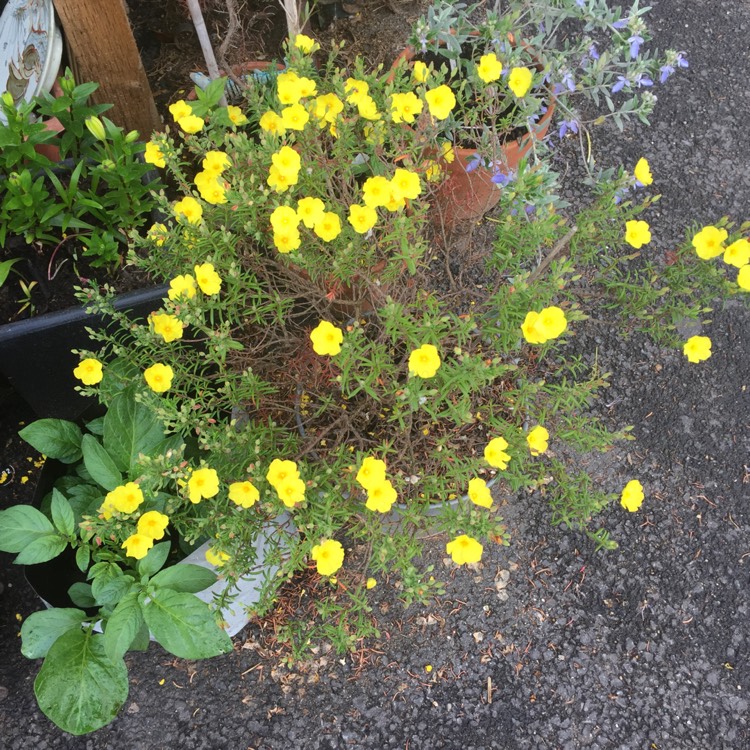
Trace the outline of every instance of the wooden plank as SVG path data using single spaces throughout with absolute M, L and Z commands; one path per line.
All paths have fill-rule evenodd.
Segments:
M 109 119 L 128 130 L 137 130 L 145 141 L 152 132 L 161 128 L 161 122 L 130 25 L 124 0 L 53 0 L 63 30 L 67 47 L 83 80 L 99 82 L 100 87 L 92 98 L 97 103 L 110 103 L 115 106 L 105 114 Z

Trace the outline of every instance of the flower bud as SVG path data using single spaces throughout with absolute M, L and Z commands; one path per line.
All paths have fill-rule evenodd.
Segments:
M 132 143 L 136 141 L 139 137 L 139 132 L 135 130 L 131 130 L 125 137 L 125 142 L 128 143 Z
M 106 134 L 104 126 L 101 120 L 95 116 L 91 116 L 85 119 L 85 126 L 96 139 L 102 141 L 106 141 Z

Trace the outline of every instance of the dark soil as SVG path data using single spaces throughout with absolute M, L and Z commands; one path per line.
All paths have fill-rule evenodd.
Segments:
M 531 749 L 741 749 L 750 747 L 747 694 L 750 689 L 750 365 L 750 313 L 740 305 L 717 303 L 713 321 L 702 329 L 713 341 L 713 357 L 700 365 L 689 364 L 679 351 L 657 347 L 639 334 L 625 340 L 604 313 L 576 326 L 566 349 L 612 375 L 612 384 L 593 407 L 613 429 L 633 424 L 636 440 L 584 460 L 601 489 L 617 493 L 628 479 L 639 478 L 647 491 L 642 510 L 631 515 L 615 503 L 599 517 L 620 545 L 616 551 L 599 553 L 584 535 L 550 525 L 550 510 L 541 492 L 498 498 L 511 535 L 510 547 L 489 546 L 479 570 L 452 570 L 444 565 L 444 540 L 436 536 L 426 559 L 448 583 L 446 596 L 427 606 L 400 607 L 388 580 L 372 591 L 373 618 L 381 634 L 343 658 L 321 646 L 308 661 L 288 665 L 276 641 L 274 617 L 247 627 L 236 639 L 233 654 L 197 664 L 175 659 L 153 645 L 146 654 L 129 654 L 130 695 L 119 718 L 90 738 L 73 738 L 54 727 L 37 709 L 32 686 L 38 666 L 19 655 L 19 622 L 40 606 L 7 555 L 0 579 L 0 729 L 3 747 L 26 750 L 71 749 L 279 750 L 288 748 Z M 632 165 L 642 155 L 649 159 L 662 200 L 646 215 L 655 237 L 649 250 L 658 256 L 680 241 L 691 226 L 712 223 L 725 214 L 741 222 L 750 204 L 750 133 L 743 118 L 750 109 L 749 7 L 738 0 L 717 4 L 654 0 L 649 18 L 659 46 L 686 50 L 691 67 L 655 92 L 660 96 L 651 126 L 596 130 L 594 146 L 601 167 Z M 33 479 L 23 484 L 35 457 L 11 437 L 27 414 L 20 405 L 0 401 L 2 464 L 13 465 L 16 477 L 0 485 L 1 504 L 30 500 Z M 565 172 L 567 198 L 580 201 L 580 160 L 571 141 L 558 147 L 557 166 Z M 493 235 L 484 225 L 470 236 L 475 244 Z M 471 279 L 466 263 L 452 266 Z

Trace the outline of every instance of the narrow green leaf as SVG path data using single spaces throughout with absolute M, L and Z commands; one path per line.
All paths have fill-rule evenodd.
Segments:
M 83 455 L 84 465 L 93 479 L 106 490 L 111 491 L 122 483 L 122 475 L 112 458 L 93 435 L 84 435 L 81 444 Z
M 180 658 L 193 659 L 209 658 L 232 650 L 232 642 L 228 635 L 217 625 L 213 613 L 209 610 L 208 605 L 197 598 L 194 594 L 174 591 L 164 588 L 154 589 L 149 601 L 143 605 L 143 612 L 146 623 L 154 637 L 164 648 Z
M 15 564 L 31 565 L 49 561 L 58 556 L 66 547 L 68 543 L 66 539 L 58 534 L 54 532 L 48 535 L 40 537 L 29 543 L 17 556 L 14 560 Z
M 63 494 L 54 488 L 52 492 L 51 511 L 52 519 L 55 526 L 62 535 L 69 536 L 73 535 L 75 531 L 75 519 L 73 511 L 70 504 Z
M 81 572 L 86 572 L 90 562 L 90 549 L 86 544 L 81 546 L 76 549 L 76 564 Z
M 42 454 L 67 464 L 79 461 L 82 455 L 81 448 L 82 434 L 80 429 L 75 423 L 64 420 L 54 419 L 44 419 L 36 421 L 19 431 L 19 436 Z
M 181 592 L 195 593 L 201 591 L 215 583 L 217 577 L 214 572 L 203 566 L 186 563 L 181 563 L 165 569 L 156 574 L 150 581 L 152 585 Z
M 130 591 L 118 603 L 107 622 L 104 634 L 104 645 L 106 653 L 113 661 L 124 656 L 130 647 L 145 622 L 138 599 L 138 591 Z
M 14 265 L 22 259 L 20 258 L 14 258 L 7 260 L 0 263 L 0 286 L 1 288 L 8 276 L 13 265 Z
M 47 517 L 37 509 L 31 506 L 19 505 L 0 512 L 0 551 L 16 553 L 21 551 L 29 544 L 37 539 L 50 534 L 54 534 L 54 527 Z
M 148 552 L 146 556 L 137 562 L 137 571 L 143 576 L 149 576 L 153 575 L 162 568 L 168 556 L 170 549 L 170 542 L 163 542 L 153 546 Z
M 74 735 L 82 735 L 105 726 L 116 716 L 128 695 L 127 667 L 122 659 L 110 660 L 104 649 L 103 636 L 85 632 L 79 629 L 71 629 L 58 638 L 50 648 L 44 663 L 35 681 L 34 688 L 39 706 L 44 713 L 61 729 Z
M 32 613 L 23 623 L 21 630 L 22 645 L 21 652 L 28 658 L 33 659 L 45 657 L 51 646 L 62 634 L 75 627 L 79 627 L 86 617 L 86 613 L 79 609 L 69 608 L 53 608 Z

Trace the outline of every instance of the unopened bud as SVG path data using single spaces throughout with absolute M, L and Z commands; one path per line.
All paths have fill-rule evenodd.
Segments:
M 85 126 L 96 139 L 102 141 L 106 141 L 106 134 L 104 126 L 101 120 L 95 116 L 91 116 L 85 119 Z

